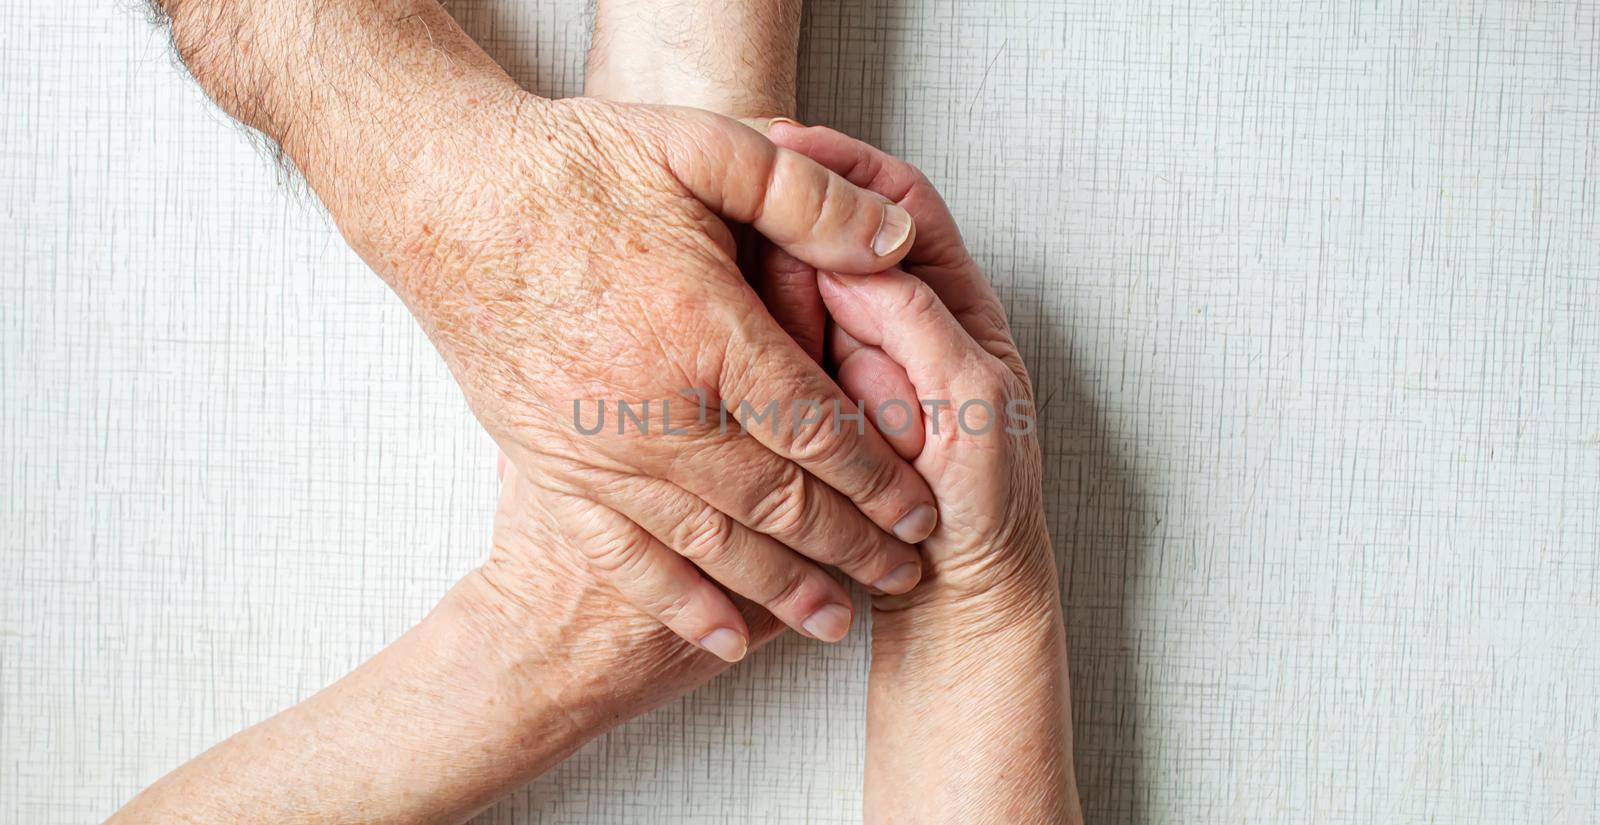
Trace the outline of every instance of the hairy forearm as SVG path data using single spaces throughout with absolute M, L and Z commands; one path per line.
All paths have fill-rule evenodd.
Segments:
M 452 592 L 427 619 L 346 677 L 306 701 L 223 742 L 157 782 L 112 818 L 114 822 L 362 822 L 429 823 L 462 821 L 566 756 L 616 716 L 596 700 L 582 698 L 567 686 L 584 681 L 574 672 L 543 672 L 509 655 L 518 627 L 475 610 L 462 585 Z
M 949 602 L 932 595 L 910 609 L 874 612 L 872 668 L 869 683 L 865 820 L 869 823 L 1076 823 L 1079 809 L 1073 772 L 1066 648 L 1058 593 L 1053 581 L 1041 580 L 1034 584 L 997 588 L 980 598 Z
M 747 119 L 760 119 L 792 115 L 795 108 L 796 67 L 802 0 L 598 0 L 586 82 L 586 94 L 620 101 L 662 103 L 691 106 Z
M 276 141 L 334 213 L 359 206 L 377 192 L 402 187 L 431 127 L 460 119 L 483 100 L 517 92 L 514 82 L 467 36 L 435 0 L 160 0 L 181 58 L 202 87 L 227 113 Z

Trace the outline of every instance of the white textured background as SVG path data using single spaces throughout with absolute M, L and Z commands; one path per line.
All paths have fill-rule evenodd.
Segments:
M 852 131 L 918 163 L 941 185 L 1010 307 L 1045 407 L 1051 519 L 1066 565 L 1080 777 L 1092 822 L 1595 823 L 1600 814 L 1600 6 L 1586 2 L 1182 0 L 815 0 L 808 15 L 802 116 Z M 329 682 L 398 634 L 484 552 L 495 486 L 490 449 L 422 335 L 301 194 L 169 65 L 164 40 L 122 0 L 8 0 L 0 9 L 0 402 L 0 821 L 75 822 L 96 819 L 189 755 Z M 859 806 L 865 649 L 861 635 L 833 649 L 785 641 L 691 698 L 617 731 L 485 817 L 485 822 L 851 822 Z M 447 5 L 532 89 L 575 92 L 587 33 L 578 0 L 458 0 Z

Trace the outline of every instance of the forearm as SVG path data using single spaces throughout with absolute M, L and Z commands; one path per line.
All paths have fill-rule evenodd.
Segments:
M 422 623 L 343 679 L 304 702 L 221 743 L 154 784 L 114 817 L 113 822 L 365 822 L 428 823 L 461 821 L 559 761 L 606 724 L 611 715 L 565 688 L 565 680 L 580 681 L 571 673 L 541 672 L 508 655 L 516 628 L 475 612 L 458 588 Z
M 465 34 L 436 0 L 156 0 L 169 18 L 175 44 L 187 67 L 206 91 L 230 115 L 270 137 L 305 176 L 335 216 L 405 186 L 409 168 L 426 153 L 420 144 L 436 125 L 466 121 L 465 114 L 485 101 L 517 92 L 516 84 Z
M 1037 823 L 1076 822 L 1079 808 L 1073 772 L 1066 648 L 1058 593 L 1053 581 L 1023 587 L 997 588 L 982 599 L 949 604 L 935 597 L 903 610 L 874 612 L 872 669 L 869 684 L 865 818 L 867 823 Z
M 794 115 L 797 54 L 802 0 L 598 0 L 595 27 L 586 78 L 586 94 L 621 101 L 687 105 L 749 120 Z

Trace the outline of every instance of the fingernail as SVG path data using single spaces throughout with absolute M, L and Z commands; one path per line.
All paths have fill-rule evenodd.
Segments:
M 894 204 L 885 204 L 883 208 L 883 219 L 872 246 L 876 255 L 885 256 L 897 250 L 909 237 L 913 226 L 912 219 L 904 209 Z
M 699 642 L 700 646 L 723 660 L 731 663 L 740 661 L 744 657 L 747 650 L 747 643 L 743 635 L 729 628 L 718 628 L 705 636 Z
M 913 562 L 908 562 L 901 565 L 871 585 L 884 593 L 896 595 L 910 590 L 920 580 L 920 566 Z
M 768 125 L 769 130 L 772 126 L 781 125 L 779 124 L 790 126 L 797 128 L 804 128 L 804 125 L 795 120 L 787 117 L 776 117 L 769 120 Z
M 915 508 L 898 522 L 893 529 L 894 534 L 902 541 L 913 544 L 920 542 L 927 538 L 932 532 L 937 523 L 937 511 L 930 505 L 924 504 Z
M 851 621 L 851 613 L 849 608 L 835 604 L 830 604 L 815 611 L 802 622 L 803 629 L 812 636 L 827 642 L 837 642 L 847 634 Z

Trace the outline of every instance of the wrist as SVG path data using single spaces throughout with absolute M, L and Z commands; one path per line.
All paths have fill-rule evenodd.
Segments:
M 799 0 L 701 0 L 688 4 L 671 4 L 656 0 L 600 0 L 596 10 L 595 31 L 588 59 L 585 94 L 618 101 L 689 106 L 748 120 L 794 115 L 796 71 L 801 5 Z
M 652 618 L 620 600 L 616 593 L 586 570 L 573 566 L 564 548 L 552 548 L 537 560 L 538 569 L 528 568 L 531 559 L 512 553 L 497 554 L 457 585 L 435 611 L 449 617 L 457 636 L 470 642 L 457 650 L 477 649 L 464 657 L 481 660 L 482 678 L 499 684 L 495 700 L 509 709 L 508 723 L 531 734 L 543 732 L 552 717 L 566 723 L 557 733 L 580 743 L 684 694 L 726 668 L 725 663 L 678 638 Z
M 460 701 L 461 712 L 506 731 L 508 740 L 541 743 L 528 768 L 532 776 L 629 714 L 624 709 L 626 690 L 596 690 L 610 675 L 573 649 L 569 636 L 501 590 L 479 568 L 450 590 L 423 623 L 424 653 L 441 672 L 460 674 L 462 682 L 478 686 Z
M 908 685 L 927 675 L 936 684 L 977 673 L 997 661 L 1026 661 L 1053 654 L 1063 635 L 1060 589 L 1048 534 L 1041 523 L 1034 528 L 1022 530 L 999 546 L 954 552 L 932 540 L 923 545 L 928 562 L 923 580 L 915 590 L 898 596 L 876 595 L 873 601 L 872 647 L 874 669 L 910 668 Z M 976 559 L 962 564 L 951 559 Z
M 940 670 L 955 678 L 988 667 L 990 663 L 1053 654 L 1055 644 L 1063 637 L 1060 598 L 1056 582 L 1041 578 L 1031 582 L 1012 580 L 981 592 L 943 588 L 937 581 L 921 584 L 918 590 L 927 589 L 916 603 L 886 610 L 875 604 L 872 616 L 872 667 L 912 667 L 919 671 Z
M 546 771 L 610 726 L 604 704 L 572 685 L 593 683 L 577 663 L 532 644 L 518 614 L 482 597 L 475 573 L 456 585 L 422 621 L 363 666 L 293 713 L 335 720 L 317 725 L 349 743 L 351 753 L 335 752 L 318 769 L 334 776 L 359 764 L 375 776 L 368 791 L 375 800 L 393 800 L 393 821 L 461 821 Z
M 874 611 L 869 685 L 864 814 L 865 822 L 948 821 L 952 810 L 987 812 L 982 818 L 1008 822 L 1077 822 L 1065 635 L 1055 581 L 1024 584 L 1019 581 L 1000 585 L 981 595 L 947 590 L 926 601 L 894 611 Z
M 1034 517 L 1018 517 L 1003 535 L 984 540 L 958 540 L 939 531 L 922 544 L 926 565 L 920 586 L 905 594 L 874 596 L 873 603 L 875 623 L 888 631 L 930 623 L 950 625 L 958 636 L 980 635 L 1011 619 L 1060 612 L 1059 582 L 1050 538 L 1041 513 Z

